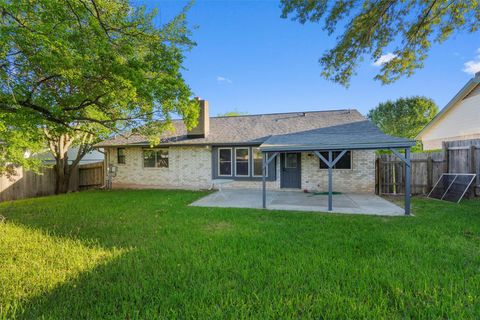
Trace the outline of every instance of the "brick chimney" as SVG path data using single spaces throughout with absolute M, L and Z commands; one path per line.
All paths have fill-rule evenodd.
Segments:
M 204 100 L 198 97 L 194 98 L 199 104 L 199 112 L 198 123 L 195 127 L 188 131 L 187 136 L 190 138 L 203 138 L 208 136 L 209 132 L 209 122 L 208 101 Z

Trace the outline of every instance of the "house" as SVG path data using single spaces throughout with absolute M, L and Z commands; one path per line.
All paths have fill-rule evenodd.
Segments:
M 470 79 L 467 83 L 453 98 L 427 125 L 415 138 L 422 141 L 424 150 L 442 149 L 442 142 L 447 141 L 478 139 L 480 138 L 480 72 L 478 72 L 474 78 Z
M 394 137 L 384 134 L 356 110 L 339 110 L 249 115 L 230 117 L 208 117 L 208 101 L 199 100 L 201 110 L 198 125 L 188 132 L 181 120 L 173 120 L 174 131 L 163 134 L 159 145 L 151 148 L 148 141 L 140 135 L 132 135 L 128 137 L 117 137 L 102 142 L 97 146 L 104 148 L 107 163 L 116 166 L 116 174 L 113 180 L 113 187 L 134 188 L 144 187 L 198 189 L 211 188 L 213 182 L 223 179 L 232 181 L 224 187 L 235 188 L 262 188 L 263 152 L 268 163 L 265 173 L 265 187 L 271 189 L 293 189 L 324 192 L 329 190 L 329 163 L 337 161 L 332 167 L 332 177 L 335 182 L 333 187 L 334 191 L 349 193 L 374 193 L 375 185 L 375 150 L 386 148 L 408 148 L 416 142 Z
M 104 157 L 103 150 L 98 150 L 94 149 L 86 154 L 80 161 L 78 165 L 96 163 L 104 161 Z M 47 151 L 35 156 L 40 159 L 47 164 L 55 164 L 55 159 L 51 152 Z M 78 147 L 72 147 L 67 151 L 67 155 L 69 163 L 71 164 L 77 156 L 78 151 Z

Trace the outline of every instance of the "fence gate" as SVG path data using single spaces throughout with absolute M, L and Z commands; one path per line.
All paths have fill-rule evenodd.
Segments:
M 103 186 L 105 182 L 104 177 L 104 165 L 102 161 L 98 163 L 80 165 L 78 168 L 78 180 L 79 178 L 78 186 L 80 190 L 86 189 L 90 188 Z

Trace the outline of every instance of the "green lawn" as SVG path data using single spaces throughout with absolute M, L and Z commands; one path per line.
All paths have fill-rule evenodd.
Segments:
M 480 313 L 480 200 L 466 200 L 460 205 L 414 198 L 413 207 L 416 217 L 382 217 L 235 209 L 187 207 L 189 203 L 203 195 L 199 192 L 138 190 L 134 191 L 88 192 L 26 200 L 0 204 L 0 214 L 7 217 L 7 222 L 0 225 L 0 318 L 36 318 L 71 319 L 116 318 L 121 319 L 184 318 L 369 318 L 425 318 L 477 318 Z

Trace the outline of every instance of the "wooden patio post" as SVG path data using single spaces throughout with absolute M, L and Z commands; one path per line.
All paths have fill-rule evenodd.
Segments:
M 410 148 L 406 148 L 405 151 L 405 203 L 405 215 L 410 215 L 411 187 L 411 167 L 410 152 Z
M 330 149 L 328 152 L 328 160 L 329 164 L 328 169 L 328 211 L 332 211 L 333 209 L 333 167 L 332 163 L 333 159 L 333 153 Z
M 265 210 L 266 206 L 266 174 L 267 160 L 267 156 L 266 152 L 262 152 L 262 206 Z

